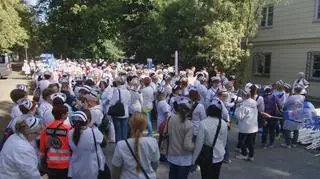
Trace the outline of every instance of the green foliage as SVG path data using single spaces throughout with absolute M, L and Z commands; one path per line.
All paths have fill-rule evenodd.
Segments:
M 19 11 L 23 11 L 26 9 L 25 5 L 18 0 L 0 0 L 0 50 L 4 50 L 7 51 L 12 47 L 17 44 L 23 44 L 23 43 L 27 38 L 28 40 L 28 35 L 26 31 L 21 25 L 21 18 L 19 15 Z
M 100 58 L 106 58 L 110 60 L 116 60 L 120 58 L 135 56 L 137 61 L 143 61 L 147 58 L 154 58 L 157 63 L 173 62 L 172 55 L 176 49 L 180 51 L 180 59 L 183 65 L 194 65 L 201 66 L 214 64 L 227 71 L 234 71 L 239 64 L 246 61 L 250 49 L 241 46 L 248 38 L 254 36 L 257 30 L 257 24 L 262 7 L 270 0 L 145 0 L 67 0 L 41 0 L 38 6 L 38 13 L 45 17 L 40 29 L 48 51 L 67 57 Z

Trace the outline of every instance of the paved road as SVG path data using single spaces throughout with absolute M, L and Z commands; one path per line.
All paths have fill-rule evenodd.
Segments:
M 224 179 L 285 179 L 320 179 L 320 157 L 314 157 L 314 154 L 307 151 L 302 146 L 292 149 L 285 149 L 280 147 L 280 141 L 277 141 L 277 145 L 272 149 L 265 149 L 259 148 L 260 141 L 258 138 L 256 148 L 255 161 L 251 162 L 242 161 L 235 159 L 236 153 L 232 151 L 231 154 L 232 164 L 223 166 L 221 173 L 221 178 Z M 9 94 L 16 84 L 21 83 L 28 83 L 18 73 L 14 72 L 7 80 L 0 80 L 0 116 L 7 116 L 11 105 Z M 161 163 L 158 173 L 158 179 L 164 179 L 168 178 L 168 174 L 169 172 L 167 164 Z M 235 128 L 230 133 L 230 149 L 233 150 L 235 146 L 237 136 Z M 112 156 L 114 145 L 110 145 L 105 151 L 107 158 L 107 162 L 110 163 Z M 0 132 L 1 134 L 7 122 L 7 120 L 2 119 L 0 122 Z M 191 174 L 189 179 L 199 179 L 200 175 L 199 171 Z
M 0 118 L 1 116 L 0 123 L 0 136 L 2 136 L 4 128 L 4 126 L 6 126 L 8 122 L 10 110 L 11 110 L 12 102 L 10 98 L 10 94 L 11 90 L 15 88 L 17 84 L 28 84 L 28 82 L 24 77 L 20 75 L 20 72 L 12 72 L 8 79 L 0 79 Z

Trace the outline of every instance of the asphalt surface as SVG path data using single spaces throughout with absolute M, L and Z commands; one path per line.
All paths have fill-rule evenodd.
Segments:
M 305 150 L 303 146 L 298 146 L 297 148 L 287 149 L 280 147 L 281 140 L 278 140 L 274 148 L 268 149 L 264 149 L 260 147 L 260 137 L 257 137 L 256 145 L 255 160 L 252 162 L 242 161 L 234 158 L 238 154 L 234 151 L 237 138 L 236 126 L 233 126 L 233 130 L 229 133 L 231 157 L 232 163 L 223 165 L 221 172 L 221 179 L 288 179 L 320 179 L 320 157 L 314 157 L 314 153 Z M 11 76 L 7 79 L 1 79 L 0 82 L 0 134 L 2 134 L 4 129 L 8 122 L 8 116 L 12 103 L 10 99 L 10 91 L 15 88 L 16 84 L 28 84 L 27 80 L 17 72 L 13 72 Z M 167 163 L 161 163 L 161 164 L 157 172 L 157 178 L 164 179 L 168 178 L 169 171 Z M 114 148 L 114 144 L 109 144 L 107 149 L 105 151 L 107 162 L 110 165 Z M 190 174 L 188 179 L 197 179 L 201 178 L 199 170 Z

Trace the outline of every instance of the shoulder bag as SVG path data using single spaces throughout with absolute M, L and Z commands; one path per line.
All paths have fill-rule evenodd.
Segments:
M 91 128 L 93 136 L 95 148 L 96 155 L 98 164 L 99 171 L 98 175 L 98 179 L 111 179 L 111 176 L 110 171 L 106 163 L 104 165 L 104 170 L 102 171 L 100 170 L 100 166 L 101 166 L 98 154 L 97 144 L 95 135 L 93 129 Z
M 160 145 L 159 148 L 161 149 L 159 149 L 161 154 L 163 155 L 167 155 L 168 154 L 169 144 L 169 136 L 168 132 L 169 122 L 171 118 L 171 115 L 168 119 L 161 124 L 163 126 L 160 126 L 161 131 L 159 141 Z
M 211 146 L 210 146 L 203 144 L 201 151 L 198 157 L 197 156 L 196 164 L 202 166 L 207 165 L 211 165 L 212 163 L 213 154 L 213 150 L 216 144 L 217 139 L 220 132 L 222 119 L 220 117 L 216 133 L 215 134 L 213 142 Z
M 125 111 L 123 103 L 121 101 L 121 96 L 120 89 L 118 89 L 119 97 L 119 99 L 114 105 L 110 106 L 109 110 L 108 111 L 108 115 L 115 117 L 121 117 L 125 115 Z
M 145 175 L 146 179 L 150 179 L 146 172 L 139 161 L 138 160 L 134 153 L 127 140 L 125 140 L 126 143 L 132 155 L 137 163 L 137 164 L 140 168 L 144 175 Z

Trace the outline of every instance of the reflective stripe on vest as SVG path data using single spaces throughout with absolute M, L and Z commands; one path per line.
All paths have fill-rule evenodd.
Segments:
M 69 161 L 70 157 L 71 156 L 61 156 L 63 157 L 55 156 L 48 156 L 47 159 L 47 161 Z
M 65 154 L 71 154 L 71 151 L 69 150 L 57 149 L 51 148 L 48 150 L 48 154 L 50 151 L 50 153 Z

